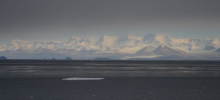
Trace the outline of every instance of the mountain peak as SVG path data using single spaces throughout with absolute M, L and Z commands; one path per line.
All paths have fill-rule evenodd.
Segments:
M 138 54 L 144 55 L 147 54 L 151 54 L 152 51 L 156 49 L 157 48 L 150 46 L 146 46 L 148 47 L 145 47 L 135 53 Z
M 184 52 L 177 50 L 176 50 L 165 45 L 162 45 L 160 46 L 152 52 L 156 53 L 154 54 L 161 55 L 173 55 L 180 54 L 184 53 Z
M 169 36 L 164 35 L 160 35 L 153 33 L 146 35 L 143 37 L 143 41 L 144 41 L 148 43 L 152 43 L 163 44 L 171 43 L 172 42 L 171 38 L 167 37 Z
M 213 39 L 212 43 L 215 44 L 220 44 L 220 39 L 218 38 L 214 39 Z
M 100 47 L 104 47 L 104 48 L 112 46 L 117 42 L 118 42 L 118 37 L 114 36 L 103 35 L 101 38 L 100 36 L 100 38 L 96 44 L 94 44 Z
M 130 34 L 123 34 L 125 35 L 121 35 L 119 38 L 119 42 L 125 42 L 127 40 L 135 40 L 140 41 L 144 38 L 141 37 L 138 37 Z
M 166 45 L 162 44 L 161 47 L 162 48 L 166 47 Z
M 154 38 L 161 43 L 171 43 L 172 41 L 168 36 L 162 35 L 158 35 Z
M 214 52 L 220 53 L 220 48 L 219 48 Z

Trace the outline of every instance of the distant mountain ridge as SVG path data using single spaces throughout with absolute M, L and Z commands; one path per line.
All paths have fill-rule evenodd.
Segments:
M 113 55 L 116 54 L 120 54 L 124 55 L 131 54 L 136 55 L 134 54 L 141 55 L 177 55 L 187 53 L 215 53 L 220 52 L 220 39 L 218 38 L 214 38 L 192 39 L 184 39 L 172 38 L 168 36 L 156 34 L 148 34 L 141 37 L 136 36 L 127 34 L 126 35 L 116 36 L 112 36 L 104 35 L 100 37 L 71 37 L 71 38 L 67 40 L 62 42 L 60 41 L 40 41 L 36 42 L 20 40 L 14 40 L 9 43 L 5 45 L 0 46 L 0 52 L 3 54 L 14 54 L 19 52 L 32 54 L 41 53 L 53 53 L 77 55 L 86 55 L 89 57 L 94 57 L 98 55 L 104 55 L 109 54 Z

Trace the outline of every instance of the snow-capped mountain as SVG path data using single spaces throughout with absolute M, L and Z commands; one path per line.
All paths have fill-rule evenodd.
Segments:
M 159 55 L 176 55 L 181 54 L 186 52 L 176 49 L 174 49 L 164 45 L 162 45 L 160 46 L 152 52 L 154 52 L 154 54 Z
M 29 50 L 33 50 L 39 48 L 46 48 L 48 49 L 55 50 L 61 47 L 62 43 L 63 42 L 57 41 L 49 41 L 35 42 L 20 40 L 12 40 L 14 41 L 10 41 L 12 42 L 1 47 L 2 52 L 3 51 L 6 50 L 15 50 L 20 49 Z
M 99 38 L 93 37 L 73 37 L 71 38 L 66 41 L 65 41 L 61 44 L 62 46 L 58 49 L 74 49 L 80 51 L 80 50 L 85 48 L 87 50 L 96 50 L 100 49 L 99 47 L 95 45 L 97 43 L 98 39 Z
M 152 52 L 157 48 L 150 46 L 146 46 L 148 47 L 145 47 L 140 50 L 135 53 L 137 54 L 142 55 L 146 55 L 154 53 Z
M 215 50 L 216 49 L 215 46 L 210 44 L 211 45 L 206 45 L 204 48 L 204 50 Z
M 127 35 L 116 36 L 112 36 L 104 35 L 100 37 L 72 37 L 65 41 L 38 41 L 38 42 L 19 40 L 14 40 L 9 43 L 5 45 L 0 46 L 0 50 L 1 52 L 8 51 L 14 51 L 20 52 L 23 50 L 24 52 L 33 53 L 56 53 L 76 55 L 83 54 L 84 54 L 88 56 L 94 55 L 92 56 L 103 54 L 132 54 L 145 55 L 149 54 L 152 55 L 152 51 L 155 55 L 169 55 L 173 54 L 192 53 L 212 53 L 218 51 L 219 51 L 220 45 L 220 39 L 218 38 L 214 38 L 192 39 L 186 39 L 172 38 L 164 35 L 152 34 L 148 34 L 141 37 L 125 34 Z
M 219 48 L 214 52 L 219 53 L 220 53 L 220 48 Z
M 164 44 L 168 45 L 172 43 L 171 37 L 170 39 L 168 36 L 161 35 L 151 34 L 147 34 L 149 35 L 145 35 L 143 38 L 143 42 L 146 44 L 151 44 L 157 46 L 163 44 Z

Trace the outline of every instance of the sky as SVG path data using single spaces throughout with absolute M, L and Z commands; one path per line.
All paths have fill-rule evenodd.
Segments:
M 8 43 L 12 40 L 17 39 L 21 39 L 31 41 L 56 40 L 63 41 L 73 36 L 90 36 L 113 35 L 132 34 L 138 36 L 142 36 L 146 34 L 153 33 L 165 34 L 173 37 L 182 38 L 193 38 L 220 37 L 220 0 L 0 0 L 0 45 Z

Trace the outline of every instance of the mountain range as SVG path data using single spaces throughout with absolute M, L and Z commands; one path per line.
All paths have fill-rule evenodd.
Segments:
M 205 59 L 210 59 L 214 54 L 217 60 L 216 55 L 220 55 L 220 38 L 208 38 L 192 39 L 188 39 L 172 38 L 168 36 L 157 34 L 149 34 L 142 36 L 137 36 L 126 34 L 127 35 L 116 36 L 112 36 L 104 35 L 100 37 L 72 37 L 65 41 L 38 41 L 38 42 L 19 40 L 14 40 L 7 44 L 0 47 L 0 56 L 5 56 L 12 59 L 31 59 L 56 58 L 60 59 L 65 58 L 68 56 L 77 59 L 93 59 L 97 57 L 108 57 L 114 59 L 128 59 L 132 58 L 132 59 L 136 58 L 155 59 L 167 59 L 171 57 L 176 57 L 183 58 L 183 56 L 190 59 L 197 56 L 189 56 L 193 54 L 194 55 L 201 56 Z

